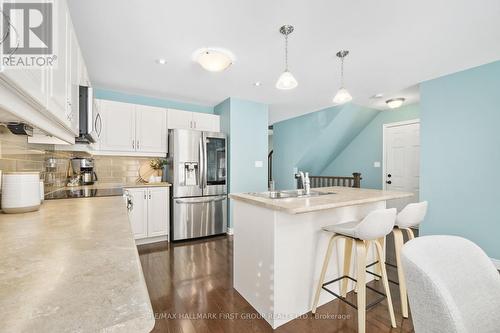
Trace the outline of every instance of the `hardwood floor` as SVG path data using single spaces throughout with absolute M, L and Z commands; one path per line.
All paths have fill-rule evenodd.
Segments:
M 153 332 L 176 332 L 180 333 L 199 332 L 215 333 L 222 332 L 244 333 L 249 332 L 274 332 L 270 326 L 232 286 L 232 238 L 228 236 L 220 236 L 200 241 L 171 244 L 165 242 L 139 247 L 140 258 L 156 319 L 156 324 Z M 357 332 L 356 310 L 339 300 L 335 300 L 319 308 L 316 314 L 319 318 L 313 318 L 310 312 L 302 318 L 296 319 L 276 329 L 276 333 L 295 332 Z M 391 328 L 386 300 L 367 312 L 366 332 L 414 332 L 410 319 L 402 319 L 397 285 L 390 284 L 398 328 Z M 388 266 L 389 279 L 397 280 L 397 276 L 395 270 Z M 367 291 L 367 304 L 375 297 L 375 293 Z M 382 291 L 383 287 L 380 282 L 370 282 L 371 285 Z M 355 301 L 355 295 L 352 291 L 348 297 Z M 390 259 L 389 248 L 387 257 Z

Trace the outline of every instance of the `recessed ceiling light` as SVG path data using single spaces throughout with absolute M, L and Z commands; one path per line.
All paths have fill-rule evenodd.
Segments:
M 389 108 L 394 109 L 400 107 L 404 103 L 405 99 L 406 98 L 394 98 L 386 101 L 386 105 L 387 104 Z
M 160 58 L 156 60 L 157 63 L 161 65 L 167 64 L 166 63 L 166 59 L 162 58 Z
M 378 99 L 383 97 L 383 94 L 382 93 L 378 93 L 370 97 L 372 99 Z
M 208 71 L 215 72 L 219 72 L 223 71 L 232 65 L 235 59 L 233 54 L 227 50 L 216 48 L 204 48 L 198 50 L 194 52 L 193 56 L 193 60 L 199 63 L 201 67 Z
M 252 84 L 257 87 L 261 86 L 261 82 L 259 81 L 255 82 Z

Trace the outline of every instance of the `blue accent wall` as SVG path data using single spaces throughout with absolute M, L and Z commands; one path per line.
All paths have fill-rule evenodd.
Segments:
M 212 114 L 214 112 L 214 108 L 210 106 L 205 106 L 196 104 L 186 103 L 151 97 L 144 96 L 131 94 L 109 90 L 101 89 L 96 88 L 94 91 L 95 98 L 115 101 L 128 103 L 145 105 L 168 108 L 204 113 L 208 113 Z
M 228 163 L 228 193 L 253 192 L 261 192 L 267 190 L 267 165 L 268 143 L 268 105 L 234 98 L 229 98 L 214 107 L 215 114 L 221 115 L 221 130 L 226 133 L 228 140 L 228 151 L 227 155 Z M 229 201 L 229 226 L 232 227 L 232 205 Z M 255 166 L 255 161 L 263 161 L 263 166 L 259 168 Z
M 500 179 L 497 175 L 500 165 L 500 61 L 489 64 L 422 83 L 421 87 L 421 198 L 429 201 L 429 210 L 426 219 L 421 226 L 421 234 L 447 234 L 460 235 L 473 241 L 485 250 L 490 257 L 500 258 Z
M 377 168 L 372 165 L 377 161 L 383 163 L 383 124 L 415 119 L 419 118 L 419 104 L 410 104 L 394 110 L 382 111 L 368 124 L 322 172 L 321 174 L 327 176 L 349 176 L 354 172 L 360 172 L 363 178 L 361 184 L 363 188 L 383 189 L 382 167 Z
M 276 189 L 291 189 L 296 187 L 296 182 L 294 178 L 294 168 L 305 171 L 313 175 L 320 175 L 364 128 L 369 123 L 376 117 L 379 111 L 351 104 L 332 107 L 273 124 L 273 177 Z

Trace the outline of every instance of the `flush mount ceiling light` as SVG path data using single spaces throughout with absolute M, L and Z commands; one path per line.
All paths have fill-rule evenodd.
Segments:
M 156 60 L 156 63 L 161 65 L 165 65 L 166 63 L 166 59 L 162 58 L 160 58 Z
M 386 105 L 387 104 L 389 108 L 393 109 L 398 108 L 404 103 L 405 99 L 406 98 L 394 98 L 386 101 Z
M 196 51 L 193 56 L 193 59 L 200 64 L 201 67 L 208 71 L 213 72 L 219 72 L 223 71 L 233 64 L 234 60 L 234 57 L 232 53 L 226 50 L 215 48 L 204 48 Z
M 299 84 L 292 74 L 288 69 L 288 35 L 294 31 L 294 27 L 291 25 L 284 25 L 279 29 L 280 33 L 285 36 L 285 69 L 278 79 L 276 83 L 276 88 L 282 90 L 288 90 L 296 88 Z
M 349 50 L 340 50 L 340 51 L 336 53 L 336 55 L 341 61 L 341 68 L 340 87 L 335 96 L 333 99 L 333 103 L 337 105 L 343 104 L 352 100 L 352 96 L 350 94 L 347 89 L 344 88 L 344 73 L 343 69 L 344 65 L 344 58 L 349 54 Z

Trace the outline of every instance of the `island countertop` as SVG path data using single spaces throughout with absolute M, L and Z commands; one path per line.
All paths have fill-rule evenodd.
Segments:
M 323 210 L 369 203 L 409 197 L 414 195 L 408 192 L 404 192 L 380 190 L 344 187 L 334 187 L 314 188 L 313 191 L 324 192 L 333 192 L 334 194 L 297 198 L 292 198 L 272 199 L 254 195 L 251 193 L 246 193 L 230 194 L 229 197 L 234 200 L 242 201 L 251 204 L 274 210 L 285 212 L 291 214 L 299 214 L 313 212 Z
M 0 319 L 2 330 L 9 332 L 151 332 L 155 322 L 148 293 L 128 218 L 125 204 L 122 197 L 101 197 L 97 198 L 70 199 L 46 201 L 39 211 L 25 214 L 0 214 Z

